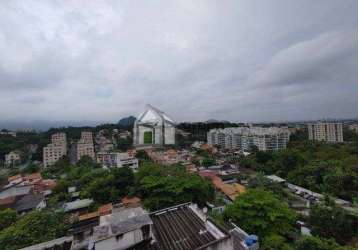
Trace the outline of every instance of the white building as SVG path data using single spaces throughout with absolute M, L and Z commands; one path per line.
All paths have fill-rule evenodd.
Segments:
M 218 145 L 224 148 L 236 148 L 245 151 L 249 151 L 254 144 L 258 149 L 263 151 L 270 150 L 274 150 L 285 149 L 289 140 L 290 133 L 287 127 L 271 127 L 267 128 L 259 127 L 232 127 L 234 128 L 217 129 L 213 129 L 208 132 L 207 136 L 207 140 L 209 145 Z
M 134 142 L 133 142 L 135 146 L 148 145 L 157 145 L 159 146 L 175 144 L 175 125 L 174 121 L 165 114 L 165 113 L 150 105 L 147 105 L 145 111 L 139 116 L 135 122 L 134 127 L 133 136 L 134 134 Z
M 43 148 L 43 161 L 44 167 L 50 166 L 51 165 L 58 161 L 61 157 L 66 155 L 67 153 L 67 143 L 66 134 L 64 133 L 56 133 L 51 136 L 51 143 L 47 145 L 47 146 Z
M 129 155 L 128 153 L 110 152 L 99 152 L 97 155 L 97 163 L 101 164 L 104 168 L 108 168 L 117 167 L 117 168 L 124 167 L 128 167 L 132 169 L 133 170 L 137 170 L 138 168 L 138 159 Z
M 309 139 L 312 140 L 330 142 L 330 143 L 343 142 L 343 128 L 342 123 L 328 122 L 320 122 L 313 124 L 309 124 L 308 127 Z
M 5 155 L 5 165 L 8 166 L 14 166 L 20 163 L 21 158 L 20 153 L 19 153 L 15 151 L 13 151 L 9 152 L 9 153 Z
M 99 225 L 93 228 L 93 234 L 89 245 L 94 247 L 94 249 L 106 249 L 110 250 L 121 249 L 141 249 L 140 244 L 144 246 L 149 245 L 149 244 L 153 237 L 152 226 L 153 222 L 146 211 L 140 207 L 134 208 L 123 208 L 122 210 L 109 215 L 101 216 Z M 93 249 L 89 247 L 88 249 Z

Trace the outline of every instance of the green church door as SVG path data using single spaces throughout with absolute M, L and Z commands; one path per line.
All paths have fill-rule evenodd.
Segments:
M 151 131 L 147 131 L 145 132 L 144 133 L 144 144 L 152 144 L 152 143 L 153 139 L 152 141 L 153 133 Z

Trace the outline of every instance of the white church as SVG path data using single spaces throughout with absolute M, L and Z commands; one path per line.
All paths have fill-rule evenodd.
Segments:
M 170 118 L 162 111 L 148 104 L 145 111 L 140 115 L 136 119 L 133 130 L 133 142 L 134 146 L 138 147 L 145 146 L 162 146 L 175 144 L 175 122 Z

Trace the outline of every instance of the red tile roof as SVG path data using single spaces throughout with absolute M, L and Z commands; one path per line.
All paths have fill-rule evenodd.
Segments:
M 0 199 L 0 206 L 7 206 L 12 204 L 16 201 L 16 197 L 15 196 L 11 196 L 3 199 Z
M 22 178 L 21 174 L 17 174 L 19 175 L 16 175 L 8 177 L 8 182 L 10 182 L 20 178 Z
M 100 216 L 107 215 L 112 213 L 112 209 L 113 209 L 112 203 L 107 204 L 103 205 L 98 208 L 98 212 Z

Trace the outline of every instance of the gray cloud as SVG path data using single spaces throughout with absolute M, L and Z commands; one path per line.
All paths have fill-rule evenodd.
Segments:
M 357 117 L 358 91 L 357 73 L 358 63 L 358 17 L 356 13 L 358 4 L 355 0 L 295 1 L 255 1 L 251 0 L 231 1 L 146 1 L 139 4 L 132 1 L 20 1 L 5 1 L 0 4 L 0 96 L 0 116 L 3 120 L 114 121 L 125 115 L 140 113 L 145 103 L 151 103 L 170 113 L 176 120 L 203 120 L 211 118 L 239 121 L 259 121 L 313 119 L 328 117 Z

